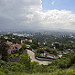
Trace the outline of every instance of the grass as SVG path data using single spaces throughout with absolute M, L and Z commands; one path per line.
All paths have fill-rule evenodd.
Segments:
M 9 71 L 8 73 L 6 72 L 7 73 L 0 72 L 0 75 L 75 75 L 75 69 L 70 68 L 68 69 L 63 70 L 61 69 L 57 69 L 56 71 L 48 73 L 37 73 L 39 72 L 35 73 L 31 73 L 33 74 L 22 72 L 13 72 Z

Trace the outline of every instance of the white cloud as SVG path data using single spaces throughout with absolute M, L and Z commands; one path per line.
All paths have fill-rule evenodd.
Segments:
M 51 4 L 54 5 L 55 3 L 55 1 L 52 1 Z
M 49 10 L 45 12 L 43 11 L 42 7 L 41 0 L 17 0 L 19 1 L 15 0 L 0 0 L 0 29 L 36 29 L 34 30 L 39 29 L 53 29 L 51 28 L 58 29 L 56 28 L 63 29 L 67 29 L 74 30 L 75 28 L 75 14 L 71 14 L 73 13 L 71 11 L 63 10 L 59 10 L 55 9 L 53 10 Z M 51 3 L 54 4 L 54 3 L 55 2 Z
M 45 29 L 50 28 L 55 28 L 68 29 L 72 29 L 70 30 L 75 29 L 75 24 L 74 26 L 75 22 L 75 14 L 71 14 L 73 13 L 70 11 L 62 10 L 58 10 L 54 9 L 56 10 L 49 10 L 45 12 L 41 11 L 39 11 L 32 14 L 34 15 L 30 15 L 29 13 L 28 18 L 31 20 L 28 20 L 31 24 L 32 23 L 38 21 L 42 27 L 43 28 L 47 28 Z M 30 22 L 30 21 L 31 21 L 32 22 Z

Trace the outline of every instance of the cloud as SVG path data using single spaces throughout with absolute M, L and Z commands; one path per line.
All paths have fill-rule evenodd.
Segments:
M 42 1 L 40 0 L 17 0 L 19 1 L 15 0 L 0 0 L 0 30 L 6 30 L 10 29 L 11 31 L 11 29 L 20 30 L 34 30 L 45 29 L 49 30 L 53 28 L 54 29 L 67 29 L 74 30 L 75 28 L 75 14 L 71 14 L 73 13 L 71 11 L 63 10 L 56 10 L 58 9 L 49 10 L 45 12 L 43 11 L 42 6 Z M 51 3 L 54 4 L 54 3 L 55 2 Z
M 55 10 L 49 10 L 45 12 L 41 11 L 36 12 L 32 15 L 29 14 L 28 16 L 29 20 L 28 20 L 30 23 L 39 22 L 41 26 L 39 26 L 45 29 L 49 29 L 53 28 L 56 29 L 54 28 L 65 29 L 72 29 L 70 30 L 75 29 L 75 24 L 74 26 L 75 22 L 75 15 L 74 13 L 73 15 L 71 11 L 62 10 L 58 10 L 54 9 Z
M 55 3 L 55 1 L 52 1 L 51 4 L 54 5 Z
M 27 22 L 29 20 L 30 20 L 27 16 L 27 15 L 32 14 L 33 15 L 35 11 L 38 11 L 42 9 L 41 2 L 41 0 L 17 0 L 19 1 L 15 0 L 0 0 L 0 28 L 1 30 L 6 28 L 7 29 L 13 28 L 14 30 L 15 28 L 20 29 L 23 25 L 24 27 L 22 28 L 27 27 L 27 23 L 25 26 L 24 21 Z

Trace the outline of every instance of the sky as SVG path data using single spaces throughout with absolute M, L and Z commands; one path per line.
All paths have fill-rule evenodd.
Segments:
M 71 12 L 74 13 L 75 13 L 75 7 L 74 9 L 75 5 L 75 0 L 42 0 L 42 2 L 43 10 L 47 10 L 45 11 L 50 10 L 56 9 L 61 10 L 73 11 Z
M 0 0 L 0 31 L 12 30 L 16 30 L 14 31 L 19 30 L 19 31 L 22 30 L 20 31 L 25 30 L 29 31 L 32 30 L 53 30 L 51 29 L 56 30 L 75 30 L 75 7 L 74 9 L 75 5 L 75 0 Z

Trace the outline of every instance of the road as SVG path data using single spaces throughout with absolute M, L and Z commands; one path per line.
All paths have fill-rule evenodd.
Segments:
M 42 61 L 35 59 L 35 53 L 29 50 L 27 50 L 28 56 L 30 56 L 31 60 L 31 62 L 36 61 L 34 62 L 39 62 L 39 64 L 48 65 L 48 63 L 52 63 L 49 61 Z

